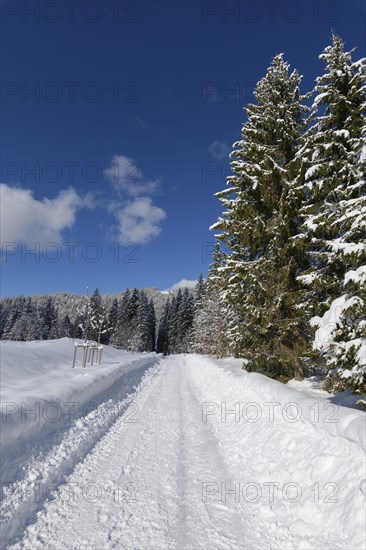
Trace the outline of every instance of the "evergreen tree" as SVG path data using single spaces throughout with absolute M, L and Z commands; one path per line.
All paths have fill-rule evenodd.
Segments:
M 166 304 L 164 311 L 159 323 L 157 341 L 157 352 L 165 355 L 169 355 L 169 322 L 171 315 L 171 304 L 170 299 Z
M 172 299 L 171 305 L 169 313 L 168 324 L 168 347 L 169 353 L 177 353 L 180 341 L 180 325 L 179 312 L 181 311 L 182 295 L 182 291 L 179 287 L 177 294 Z
M 132 337 L 131 347 L 133 351 L 151 351 L 151 335 L 149 321 L 150 323 L 150 317 L 149 304 L 146 296 L 144 292 L 140 291 L 138 294 L 139 299 L 138 302 L 137 316 L 136 329 Z
M 360 359 L 360 352 L 365 332 L 363 320 L 366 315 L 364 279 L 358 276 L 355 281 L 351 276 L 366 264 L 366 163 L 364 150 L 366 133 L 365 128 L 366 103 L 365 98 L 365 59 L 353 63 L 352 52 L 346 52 L 341 38 L 333 33 L 331 45 L 325 49 L 319 58 L 326 63 L 325 73 L 317 79 L 315 90 L 316 95 L 313 107 L 315 122 L 308 132 L 302 154 L 305 166 L 305 203 L 300 212 L 302 226 L 298 239 L 309 256 L 309 268 L 299 277 L 307 290 L 306 308 L 310 315 L 320 316 L 331 307 L 334 301 L 343 295 L 349 305 L 341 314 L 333 337 L 319 346 L 327 368 L 332 368 L 331 376 L 338 388 L 350 387 L 354 389 L 366 385 L 366 372 L 365 359 Z
M 86 343 L 91 338 L 92 332 L 92 313 L 91 300 L 89 295 L 86 296 L 84 296 L 84 300 L 78 309 L 77 316 L 78 321 L 80 321 L 77 326 L 77 332 L 81 334 Z
M 314 312 L 325 311 L 334 297 L 340 294 L 347 266 L 359 267 L 360 254 L 351 243 L 358 245 L 364 237 L 363 217 L 358 214 L 358 209 L 365 205 L 365 161 L 360 162 L 363 140 L 362 134 L 365 124 L 364 62 L 352 63 L 352 52 L 344 52 L 344 42 L 334 33 L 331 46 L 328 46 L 320 57 L 326 64 L 325 74 L 317 79 L 315 90 L 316 95 L 313 107 L 316 116 L 315 123 L 310 130 L 301 154 L 305 159 L 306 170 L 305 177 L 305 203 L 300 212 L 302 223 L 301 231 L 298 238 L 303 240 L 310 257 L 310 266 L 304 281 L 309 281 L 313 290 L 309 298 L 309 306 Z
M 194 315 L 194 297 L 192 293 L 188 288 L 185 288 L 182 294 L 182 298 L 181 302 L 180 307 L 177 312 L 178 317 L 179 337 L 179 341 L 176 350 L 177 353 L 186 353 L 190 352 L 192 343 L 192 331 Z
M 130 290 L 127 289 L 123 296 L 121 301 L 119 305 L 117 321 L 117 328 L 114 340 L 114 344 L 119 348 L 127 350 L 128 348 L 130 335 L 129 324 L 129 307 L 131 296 Z
M 159 324 L 157 343 L 157 352 L 166 354 L 179 353 L 187 353 L 191 351 L 192 341 L 192 334 L 193 322 L 195 311 L 195 302 L 194 295 L 187 287 L 183 291 L 180 287 L 178 291 L 166 305 L 165 309 Z
M 112 303 L 108 316 L 107 327 L 108 325 L 108 343 L 116 344 L 117 340 L 118 328 L 119 304 L 117 298 L 115 298 Z
M 20 319 L 24 307 L 25 299 L 23 296 L 20 296 L 15 299 L 14 303 L 13 308 L 7 318 L 4 328 L 3 336 L 2 336 L 4 340 L 17 340 L 20 335 L 17 334 L 16 323 Z
M 127 324 L 126 328 L 127 336 L 127 351 L 136 351 L 136 347 L 138 344 L 138 337 L 137 335 L 139 319 L 139 292 L 136 288 L 132 291 L 130 299 L 128 303 L 127 314 Z
M 70 336 L 73 338 L 78 339 L 82 339 L 84 336 L 84 318 L 81 312 L 76 317 L 74 323 L 72 323 Z
M 32 320 L 32 325 L 29 330 L 29 335 L 28 333 L 29 340 L 40 340 L 43 338 L 44 330 L 44 322 L 42 317 L 41 316 L 39 311 L 34 306 L 34 314 Z
M 206 289 L 205 281 L 202 274 L 201 272 L 195 288 L 195 303 L 198 304 L 200 303 L 202 299 Z
M 0 302 L 0 340 L 3 336 L 4 330 L 5 329 L 6 321 L 8 317 L 8 313 L 2 302 Z
M 257 84 L 255 92 L 256 103 L 248 105 L 245 111 L 248 119 L 243 126 L 242 140 L 234 144 L 235 149 L 231 155 L 231 165 L 234 175 L 228 178 L 228 189 L 217 194 L 225 210 L 223 215 L 212 228 L 222 230 L 218 237 L 225 245 L 227 250 L 225 266 L 222 270 L 222 294 L 227 304 L 228 329 L 227 334 L 231 351 L 237 356 L 248 357 L 248 370 L 261 370 L 277 377 L 282 375 L 302 377 L 301 362 L 297 358 L 300 350 L 294 349 L 304 321 L 298 318 L 296 308 L 298 300 L 296 284 L 297 261 L 288 267 L 290 240 L 297 230 L 296 221 L 293 212 L 297 198 L 293 186 L 298 144 L 303 131 L 305 107 L 299 89 L 301 78 L 297 71 L 289 72 L 289 65 L 280 54 L 275 57 L 264 78 Z M 280 295 L 274 296 L 275 285 L 280 283 Z M 282 328 L 286 319 L 287 329 Z
M 106 318 L 105 320 L 105 311 L 102 305 L 102 301 L 100 293 L 97 287 L 90 298 L 90 327 L 88 337 L 89 338 L 99 343 L 103 332 L 104 336 Z
M 22 309 L 20 314 L 14 324 L 12 330 L 11 339 L 15 340 L 24 341 L 31 340 L 32 338 L 33 327 L 35 319 L 35 313 L 30 298 L 27 298 L 22 304 Z
M 227 316 L 225 306 L 221 296 L 221 278 L 220 271 L 224 266 L 225 262 L 223 253 L 219 242 L 216 242 L 212 260 L 203 292 L 201 292 L 201 299 L 196 304 L 196 308 L 193 326 L 193 339 L 192 350 L 197 353 L 215 355 L 220 358 L 225 356 L 228 352 L 227 339 L 226 340 Z
M 54 305 L 52 297 L 49 297 L 41 313 L 44 328 L 43 339 L 53 339 L 59 337 L 58 326 L 58 318 L 56 309 Z
M 60 330 L 61 336 L 62 337 L 71 337 L 72 331 L 72 326 L 69 315 L 67 313 L 63 318 Z
M 148 351 L 155 351 L 156 349 L 156 317 L 154 304 L 152 300 L 151 299 L 148 305 L 148 313 L 149 335 L 149 347 Z
M 359 269 L 347 272 L 345 280 L 345 288 L 346 294 L 341 297 L 345 301 L 335 329 L 332 334 L 332 341 L 325 347 L 324 351 L 327 362 L 327 367 L 330 368 L 327 381 L 327 388 L 337 391 L 349 390 L 360 393 L 366 393 L 366 265 L 362 265 Z

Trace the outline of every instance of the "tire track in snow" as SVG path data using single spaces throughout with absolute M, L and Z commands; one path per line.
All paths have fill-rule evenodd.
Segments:
M 52 501 L 46 502 L 35 523 L 28 528 L 12 549 L 87 550 L 150 550 L 154 549 L 217 550 L 320 548 L 349 548 L 350 533 L 339 528 L 331 532 L 326 529 L 327 514 L 338 514 L 345 506 L 312 505 L 308 497 L 296 504 L 277 497 L 276 502 L 235 499 L 231 493 L 226 500 L 219 492 L 204 502 L 202 483 L 207 482 L 232 489 L 236 482 L 244 483 L 254 481 L 261 486 L 274 480 L 281 486 L 289 480 L 302 483 L 307 461 L 314 464 L 316 479 L 308 468 L 309 482 L 322 481 L 331 459 L 342 466 L 343 458 L 351 464 L 351 454 L 343 455 L 343 447 L 324 439 L 321 429 L 314 435 L 312 427 L 302 423 L 295 425 L 280 418 L 273 423 L 266 419 L 258 426 L 251 423 L 222 422 L 220 415 L 211 416 L 208 423 L 202 421 L 202 402 L 228 403 L 231 407 L 234 402 L 253 402 L 259 399 L 240 377 L 232 378 L 212 361 L 196 356 L 172 356 L 165 359 L 147 383 L 139 388 L 133 398 L 138 406 L 138 424 L 126 424 L 123 419 L 135 410 L 132 405 L 116 421 L 82 461 L 78 462 L 66 482 L 58 486 Z M 86 498 L 81 488 L 92 482 L 104 490 L 97 499 Z M 352 466 L 344 473 L 352 485 Z
M 178 491 L 182 505 L 180 509 L 177 542 L 177 548 L 207 549 L 207 541 L 210 541 L 210 548 L 230 549 L 243 547 L 243 539 L 246 547 L 255 548 L 259 541 L 254 529 L 255 519 L 251 513 L 242 514 L 238 507 L 234 508 L 229 504 L 221 501 L 214 503 L 203 502 L 203 483 L 219 482 L 224 479 L 230 486 L 234 486 L 233 472 L 229 470 L 221 451 L 218 439 L 211 425 L 202 423 L 202 399 L 192 377 L 190 361 L 188 357 L 184 365 L 184 375 L 179 378 L 179 390 L 182 397 L 182 407 L 180 411 L 180 427 L 181 431 L 180 446 L 180 473 L 178 477 L 181 481 Z M 197 535 L 201 529 L 205 533 L 203 537 Z
M 164 360 L 157 376 L 136 394 L 135 400 L 139 408 L 139 424 L 124 424 L 121 416 L 82 462 L 77 465 L 65 484 L 60 487 L 54 501 L 48 502 L 35 523 L 28 528 L 23 538 L 14 546 L 14 550 L 42 548 L 62 550 L 134 549 L 171 548 L 184 549 L 227 549 L 259 546 L 258 533 L 248 519 L 222 502 L 207 504 L 202 500 L 202 482 L 220 479 L 231 480 L 214 432 L 201 422 L 201 401 L 194 386 L 185 357 L 173 356 Z M 80 489 L 70 503 L 70 493 L 75 486 L 82 486 L 88 483 L 95 483 L 104 488 L 103 495 L 94 502 L 84 498 Z M 136 500 L 130 499 L 125 485 L 131 484 L 138 489 Z M 114 498 L 116 486 L 119 490 L 119 499 Z

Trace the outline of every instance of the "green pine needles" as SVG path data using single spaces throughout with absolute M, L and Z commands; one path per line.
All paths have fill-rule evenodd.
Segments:
M 319 56 L 325 64 L 325 73 L 317 79 L 314 90 L 305 96 L 300 92 L 301 77 L 284 59 L 283 53 L 275 56 L 265 76 L 257 85 L 254 93 L 255 101 L 245 108 L 246 120 L 242 127 L 242 139 L 236 143 L 230 156 L 232 175 L 227 180 L 227 188 L 217 194 L 224 212 L 212 227 L 215 231 L 220 250 L 216 249 L 216 259 L 208 275 L 207 288 L 213 288 L 221 320 L 221 335 L 220 355 L 229 354 L 248 358 L 246 368 L 251 371 L 259 371 L 283 381 L 293 377 L 300 380 L 317 366 L 326 369 L 332 388 L 360 391 L 366 386 L 366 341 L 365 298 L 366 245 L 365 60 L 352 61 L 352 52 L 346 52 L 342 39 L 333 33 L 331 45 Z M 338 307 L 331 332 L 328 337 L 314 345 L 315 330 L 320 327 L 333 302 L 343 296 L 344 309 Z M 308 105 L 313 96 L 313 106 Z

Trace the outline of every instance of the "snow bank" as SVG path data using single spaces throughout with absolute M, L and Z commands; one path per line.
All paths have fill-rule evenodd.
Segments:
M 1 429 L 0 442 L 2 447 L 3 457 L 19 454 L 26 443 L 41 441 L 68 424 L 91 411 L 103 398 L 103 394 L 123 379 L 124 384 L 132 386 L 140 377 L 140 372 L 159 360 L 160 356 L 153 353 L 134 354 L 104 346 L 101 365 L 81 367 L 81 356 L 82 350 L 78 350 L 78 361 L 75 368 L 72 367 L 74 348 L 73 341 L 67 338 L 57 340 L 25 342 L 6 341 L 0 343 L 1 359 Z
M 269 401 L 274 400 L 280 404 L 282 408 L 287 407 L 288 415 L 292 414 L 294 418 L 300 417 L 302 421 L 311 425 L 315 425 L 329 434 L 334 437 L 341 437 L 362 446 L 366 451 L 366 417 L 364 413 L 360 411 L 339 406 L 332 403 L 323 397 L 311 398 L 297 390 L 289 388 L 279 382 L 269 379 L 261 374 L 253 373 L 247 373 L 247 383 L 251 389 L 258 393 L 263 401 Z M 290 402 L 294 404 L 292 412 L 291 411 Z
M 204 363 L 208 366 L 210 362 L 220 367 L 226 374 L 225 379 L 220 382 L 229 391 L 235 388 L 237 393 L 238 388 L 242 388 L 243 392 L 250 391 L 256 393 L 258 403 L 278 403 L 281 410 L 285 410 L 289 421 L 305 423 L 315 427 L 334 437 L 338 437 L 356 444 L 366 450 L 366 416 L 364 412 L 339 405 L 332 402 L 332 397 L 326 398 L 327 392 L 318 391 L 318 395 L 310 395 L 306 392 L 295 389 L 259 373 L 249 373 L 240 368 L 246 360 L 233 358 L 221 360 L 205 357 L 196 356 L 200 364 Z
M 225 460 L 230 466 L 231 479 L 208 479 L 220 490 L 224 481 L 224 490 L 233 492 L 234 482 L 243 489 L 249 487 L 253 488 L 253 499 L 246 503 L 246 515 L 254 514 L 263 534 L 271 536 L 270 548 L 293 549 L 365 548 L 365 509 L 366 481 L 365 476 L 366 416 L 363 412 L 338 406 L 320 395 L 308 395 L 257 373 L 248 373 L 238 367 L 238 362 L 222 361 L 196 356 L 191 359 L 190 373 L 201 394 L 203 422 L 216 434 Z M 294 501 L 286 492 L 288 487 L 294 487 Z M 269 486 L 276 487 L 270 497 Z
M 314 398 L 322 397 L 330 403 L 333 403 L 340 406 L 348 408 L 357 409 L 357 404 L 360 400 L 360 394 L 355 394 L 350 390 L 346 390 L 341 392 L 333 393 L 320 389 L 325 379 L 314 376 L 301 381 L 297 381 L 293 379 L 288 382 L 287 386 L 293 389 L 303 392 L 309 397 L 316 397 Z
M 303 392 L 292 388 L 268 377 L 258 373 L 248 373 L 243 370 L 237 371 L 238 365 L 237 360 L 223 362 L 216 360 L 217 364 L 225 367 L 232 375 L 241 377 L 244 386 L 257 394 L 261 403 L 278 402 L 281 408 L 286 410 L 286 416 L 293 417 L 293 422 L 301 421 L 323 430 L 334 437 L 340 437 L 357 444 L 366 450 L 366 416 L 364 412 L 335 404 L 321 394 L 310 396 Z

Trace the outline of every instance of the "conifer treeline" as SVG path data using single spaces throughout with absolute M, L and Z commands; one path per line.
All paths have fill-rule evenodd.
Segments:
M 73 320 L 70 320 L 71 311 L 61 317 L 55 302 L 55 297 L 48 296 L 45 302 L 40 304 L 38 299 L 30 297 L 26 298 L 21 296 L 4 300 L 0 303 L 0 337 L 5 340 L 16 340 L 23 341 L 62 338 L 60 337 L 84 338 L 105 344 L 110 344 L 131 351 L 156 351 L 156 325 L 155 310 L 153 302 L 149 300 L 143 290 L 126 291 L 121 299 L 114 298 L 109 310 L 104 306 L 98 288 L 92 295 L 82 299 Z
M 143 352 L 155 351 L 166 354 L 190 352 L 191 348 L 193 320 L 198 296 L 197 291 L 186 288 L 173 293 L 164 300 L 165 306 L 161 308 L 163 312 L 157 320 L 153 298 L 149 299 L 145 291 L 136 289 L 125 291 L 120 299 L 114 298 L 108 308 L 97 288 L 91 296 L 80 297 L 76 312 L 71 310 L 72 301 L 68 302 L 69 311 L 61 315 L 54 296 L 34 297 L 24 297 L 6 298 L 0 302 L 0 338 L 4 340 L 15 340 L 22 341 L 54 339 L 64 337 L 86 339 L 114 346 L 128 351 Z M 204 283 L 201 275 L 197 288 L 202 288 Z M 156 290 L 155 298 L 166 295 Z
M 301 78 L 296 70 L 292 71 L 282 54 L 275 56 L 265 76 L 257 85 L 254 94 L 256 101 L 245 108 L 247 119 L 242 128 L 242 139 L 235 143 L 231 158 L 232 175 L 228 179 L 228 187 L 217 194 L 225 212 L 213 226 L 222 249 L 219 264 L 209 273 L 207 287 L 215 287 L 213 304 L 209 298 L 199 315 L 205 320 L 210 309 L 220 311 L 221 326 L 227 326 L 222 353 L 246 357 L 249 371 L 261 371 L 280 379 L 294 376 L 301 380 L 309 367 L 323 364 L 337 388 L 366 389 L 366 192 L 365 58 L 353 63 L 352 52 L 346 52 L 342 39 L 333 33 L 331 45 L 325 49 L 320 58 L 325 64 L 325 73 L 317 79 L 314 92 L 303 96 L 300 91 Z M 315 353 L 312 349 L 315 327 L 324 313 L 339 303 L 338 315 Z M 220 329 L 209 337 L 216 342 Z M 312 106 L 307 108 L 308 98 L 314 97 Z

